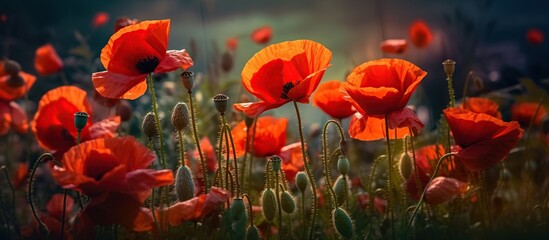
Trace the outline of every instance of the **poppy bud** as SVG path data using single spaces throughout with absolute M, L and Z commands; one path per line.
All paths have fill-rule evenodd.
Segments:
M 175 179 L 175 189 L 177 197 L 177 199 L 181 202 L 188 200 L 194 197 L 194 185 L 193 176 L 190 169 L 186 166 L 180 166 L 177 171 Z
M 285 191 L 280 194 L 281 207 L 283 211 L 289 214 L 293 213 L 295 209 L 295 202 L 293 196 L 287 191 Z
M 14 88 L 20 87 L 24 85 L 25 85 L 25 81 L 23 77 L 19 75 L 11 75 L 13 76 L 9 76 L 7 81 L 6 82 L 7 85 Z
M 176 130 L 181 131 L 187 127 L 189 122 L 189 114 L 188 109 L 186 103 L 180 102 L 174 106 L 171 117 L 171 121 L 174 126 Z
M 483 89 L 484 85 L 483 81 L 480 77 L 476 76 L 474 78 L 474 83 L 477 91 L 479 91 Z
M 351 238 L 353 235 L 353 223 L 349 215 L 346 211 L 341 208 L 337 207 L 332 213 L 332 221 L 334 226 L 335 226 L 337 233 L 341 236 L 345 238 Z
M 350 164 L 348 158 L 345 156 L 347 155 L 340 155 L 338 160 L 337 165 L 338 172 L 342 175 L 348 175 L 350 168 Z
M 156 122 L 154 114 L 152 112 L 148 112 L 144 117 L 142 123 L 142 129 L 146 136 L 150 139 L 151 139 L 158 135 L 158 133 L 155 122 Z
M 76 112 L 74 115 L 74 122 L 76 129 L 80 132 L 86 125 L 88 121 L 89 116 L 87 113 L 83 112 Z
M 455 66 L 456 62 L 450 59 L 447 59 L 442 63 L 444 68 L 444 70 L 447 76 L 452 77 L 454 73 L 455 69 Z
M 21 68 L 20 64 L 15 61 L 11 60 L 5 60 L 4 63 L 4 71 L 11 76 L 17 76 L 21 70 Z
M 347 141 L 345 139 L 341 139 L 339 143 L 339 145 L 341 152 L 342 155 L 346 155 L 347 153 L 348 148 L 347 145 Z
M 263 214 L 268 221 L 272 222 L 274 219 L 276 214 L 277 208 L 276 198 L 275 193 L 270 189 L 268 188 L 263 191 L 261 202 Z
M 221 67 L 224 72 L 228 72 L 231 70 L 232 70 L 234 63 L 233 55 L 230 51 L 226 51 L 222 56 L 221 63 Z
M 239 221 L 243 216 L 244 218 L 246 217 L 246 213 L 245 206 L 244 202 L 242 198 L 234 198 L 231 207 L 232 217 L 234 221 Z
M 301 171 L 297 173 L 295 178 L 296 184 L 299 190 L 303 193 L 304 193 L 307 187 L 308 183 L 308 179 L 306 173 L 302 171 Z
M 277 172 L 281 170 L 281 158 L 279 156 L 275 155 L 274 155 L 270 157 L 271 165 L 274 172 Z
M 246 235 L 246 240 L 259 240 L 261 239 L 258 228 L 255 226 L 251 225 L 247 228 Z
M 194 83 L 194 72 L 190 71 L 184 71 L 181 75 L 182 82 L 184 87 L 189 91 L 187 92 L 192 92 L 192 90 Z
M 124 100 L 120 101 L 116 109 L 116 115 L 120 116 L 122 122 L 125 122 L 130 120 L 132 116 L 132 108 L 130 104 L 127 100 Z
M 407 153 L 403 153 L 399 159 L 398 162 L 399 167 L 399 171 L 403 179 L 408 179 L 412 173 L 413 169 L 412 163 L 412 159 L 410 157 Z
M 346 187 L 346 180 L 343 176 L 339 176 L 336 180 L 333 187 L 335 189 L 334 190 L 337 206 L 342 206 L 345 201 L 347 196 Z
M 227 108 L 229 97 L 226 95 L 222 94 L 218 94 L 212 98 L 214 102 L 216 108 L 221 115 L 223 115 L 225 112 Z

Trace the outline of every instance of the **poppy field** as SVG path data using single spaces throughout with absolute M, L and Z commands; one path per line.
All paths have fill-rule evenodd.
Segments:
M 70 41 L 56 37 L 44 38 L 27 53 L 19 47 L 27 42 L 17 29 L 22 18 L 0 10 L 0 41 L 4 42 L 0 69 L 0 239 L 544 239 L 549 237 L 549 99 L 549 66 L 538 56 L 549 56 L 543 25 L 523 27 L 518 45 L 525 53 L 510 61 L 526 68 L 510 67 L 502 63 L 518 49 L 482 47 L 481 33 L 488 40 L 494 24 L 489 18 L 468 18 L 468 13 L 458 9 L 445 17 L 447 28 L 419 16 L 400 24 L 406 29 L 397 34 L 383 30 L 373 46 L 369 44 L 367 53 L 343 52 L 326 33 L 309 37 L 278 37 L 287 31 L 278 24 L 257 24 L 241 33 L 224 35 L 222 39 L 208 39 L 206 32 L 192 33 L 207 39 L 199 43 L 193 34 L 186 42 L 172 40 L 186 22 L 160 16 L 149 18 L 117 16 L 105 11 L 95 12 L 87 22 L 89 30 L 72 30 Z M 199 1 L 201 22 L 215 6 L 215 1 Z M 479 12 L 491 10 L 494 1 L 484 0 L 478 3 Z

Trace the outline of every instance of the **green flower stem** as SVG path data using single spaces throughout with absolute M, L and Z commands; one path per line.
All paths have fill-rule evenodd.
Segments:
M 315 226 L 315 222 L 317 207 L 316 185 L 315 180 L 309 165 L 309 161 L 307 159 L 307 154 L 305 148 L 305 144 L 303 134 L 301 118 L 297 103 L 296 101 L 293 101 L 294 106 L 296 113 L 298 123 L 298 127 L 300 139 L 303 158 L 307 176 L 308 176 L 311 187 L 313 203 L 312 204 L 312 212 L 311 227 L 309 233 L 309 240 L 312 240 Z
M 51 158 L 49 159 L 55 162 L 55 159 L 52 154 L 48 153 L 44 153 L 37 159 L 32 169 L 30 174 L 27 192 L 28 201 L 35 219 L 38 223 L 39 224 L 40 234 L 41 234 L 45 233 L 49 235 L 49 230 L 47 227 L 40 219 L 35 208 L 33 198 L 34 176 L 37 169 L 41 162 L 46 158 Z
M 60 239 L 63 240 L 64 238 L 64 232 L 66 209 L 66 204 L 68 189 L 65 189 L 63 195 L 63 207 L 61 221 Z
M 250 145 L 249 144 L 250 150 L 249 169 L 247 181 L 248 181 L 248 189 L 251 189 L 251 180 L 253 167 L 254 151 L 254 147 L 255 137 L 257 126 L 257 120 L 259 116 L 257 116 L 254 120 L 253 124 L 252 137 Z
M 333 190 L 331 181 L 331 177 L 329 171 L 327 142 L 327 138 L 326 136 L 327 132 L 327 128 L 328 128 L 330 124 L 334 124 L 337 128 L 340 136 L 340 139 L 344 140 L 344 135 L 343 130 L 340 125 L 336 120 L 329 120 L 324 124 L 322 132 L 322 156 L 324 172 L 325 177 L 326 181 L 326 185 L 329 186 L 330 193 L 334 208 L 337 206 L 337 201 L 334 190 Z
M 532 168 L 532 163 L 530 151 L 530 139 L 532 130 L 535 120 L 537 117 L 543 104 L 544 99 L 545 95 L 543 95 L 540 99 L 537 106 L 536 110 L 533 116 L 530 120 L 525 139 L 525 151 L 524 151 L 526 155 L 524 159 L 525 159 L 525 166 L 526 171 L 530 171 Z M 531 175 L 527 172 L 523 175 L 526 175 L 528 179 L 526 182 L 526 208 L 530 208 L 530 194 L 532 187 L 532 180 Z
M 383 157 L 387 157 L 382 155 L 377 158 L 376 159 L 371 167 L 370 176 L 368 180 L 367 188 L 368 194 L 370 198 L 374 196 L 374 191 L 372 187 L 374 176 L 375 178 L 375 171 L 379 162 L 380 162 Z M 369 201 L 369 208 L 372 215 L 374 214 L 374 201 Z
M 225 117 L 223 115 L 223 119 L 226 133 L 228 136 L 228 140 L 230 141 L 232 149 L 234 164 L 235 172 L 234 179 L 235 177 L 236 191 L 236 196 L 239 197 L 241 193 L 240 188 L 240 186 L 238 176 L 238 167 L 236 154 L 236 150 L 234 142 L 230 128 L 226 121 Z
M 246 128 L 246 138 L 245 142 L 246 146 L 245 145 L 245 150 L 242 163 L 243 163 L 241 171 L 241 174 L 240 179 L 245 182 L 243 182 L 242 187 L 244 188 L 246 184 L 245 175 L 246 169 L 246 165 L 247 157 L 249 149 L 249 142 L 250 138 L 249 135 L 250 129 L 248 128 Z
M 148 83 L 147 83 L 152 100 L 152 106 L 155 118 L 155 122 L 158 134 L 159 144 L 160 161 L 163 169 L 167 169 L 166 165 L 164 152 L 164 148 L 163 133 L 159 118 L 159 116 L 157 106 L 157 101 L 154 87 L 154 83 L 153 79 L 152 74 L 148 74 L 147 79 Z
M 247 194 L 243 194 L 243 198 L 246 198 L 248 202 L 248 212 L 250 221 L 250 225 L 253 226 L 254 226 L 253 217 L 253 211 L 252 206 L 253 208 L 252 202 L 250 198 Z
M 395 239 L 395 205 L 394 207 L 395 203 L 393 196 L 392 187 L 392 161 L 390 143 L 388 116 L 385 116 L 385 131 L 386 139 L 387 151 L 388 173 L 387 186 L 387 190 L 388 196 L 387 194 L 388 207 L 390 210 L 391 217 L 390 218 L 390 222 L 392 234 L 392 239 Z
M 278 216 L 279 228 L 280 230 L 278 234 L 278 239 L 282 239 L 282 234 L 283 230 L 282 223 L 282 211 L 280 197 L 279 177 L 279 171 L 276 171 L 275 177 L 276 181 L 276 196 L 278 211 Z
M 10 188 L 11 194 L 11 213 L 14 218 L 15 216 L 15 208 L 16 210 L 15 203 L 16 205 L 15 198 L 15 189 L 10 179 L 9 173 L 7 167 L 3 165 L 0 169 L 4 174 L 7 182 Z M 18 237 L 20 237 L 19 232 L 19 228 L 17 222 L 16 218 L 13 224 L 16 230 L 16 233 Z M 5 216 L 6 220 L 6 224 L 8 224 L 8 227 L 10 221 L 8 216 Z M 0 204 L 1 202 L 3 207 L 4 206 L 2 200 L 0 200 Z M 4 215 L 4 212 L 2 208 L 2 215 Z M 8 235 L 11 236 L 11 230 Z
M 200 144 L 196 122 L 195 115 L 193 100 L 192 91 L 188 90 L 189 105 L 190 105 L 191 118 L 193 134 L 196 147 L 199 154 L 200 158 L 201 167 L 204 179 L 205 187 L 205 192 L 208 193 L 211 185 L 210 184 L 209 180 L 208 171 Z M 222 166 L 220 165 L 218 164 L 218 166 Z M 218 160 L 219 162 L 219 157 Z
M 185 148 L 182 131 L 179 130 L 177 131 L 178 135 L 179 143 L 180 161 L 181 166 L 185 166 L 186 165 L 185 160 Z

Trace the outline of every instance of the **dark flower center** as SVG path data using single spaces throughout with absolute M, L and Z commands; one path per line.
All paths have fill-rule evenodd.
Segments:
M 159 60 L 156 56 L 152 55 L 147 56 L 147 57 L 139 59 L 136 64 L 136 67 L 139 73 L 144 74 L 153 72 L 159 64 L 160 61 Z
M 296 81 L 296 84 L 295 84 L 292 82 L 285 83 L 283 86 L 283 91 L 280 96 L 281 98 L 286 99 L 290 99 L 288 95 L 289 91 L 298 84 L 299 84 L 299 81 Z

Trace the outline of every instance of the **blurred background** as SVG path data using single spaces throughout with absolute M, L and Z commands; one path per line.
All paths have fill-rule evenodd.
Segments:
M 457 98 L 461 97 L 464 83 L 470 71 L 484 83 L 481 89 L 470 88 L 469 96 L 498 92 L 503 96 L 514 91 L 522 91 L 518 81 L 525 77 L 531 78 L 541 86 L 547 86 L 544 81 L 549 75 L 549 48 L 543 34 L 549 32 L 549 2 L 538 0 L 449 0 L 445 1 L 431 0 L 364 0 L 360 1 L 342 0 L 286 0 L 268 1 L 246 0 L 223 1 L 219 0 L 159 0 L 155 1 L 139 0 L 112 1 L 108 0 L 82 1 L 38 0 L 3 1 L 0 10 L 0 55 L 18 61 L 26 72 L 36 74 L 33 63 L 35 51 L 41 45 L 51 43 L 64 61 L 69 82 L 91 90 L 91 73 L 104 69 L 97 59 L 112 33 L 116 19 L 123 16 L 138 20 L 171 19 L 171 28 L 169 49 L 188 49 L 196 63 L 190 70 L 204 73 L 204 80 L 223 82 L 227 85 L 240 84 L 240 71 L 253 54 L 270 43 L 299 39 L 309 39 L 322 43 L 333 52 L 332 66 L 325 74 L 323 81 L 334 79 L 344 81 L 348 72 L 361 63 L 383 57 L 396 57 L 409 60 L 429 73 L 410 102 L 431 129 L 448 101 L 445 76 L 441 63 L 449 57 L 457 62 L 454 82 Z M 384 53 L 379 44 L 386 39 L 410 39 L 409 28 L 415 20 L 424 20 L 434 39 L 425 47 L 419 48 L 408 42 L 407 50 L 400 54 Z M 211 64 L 221 61 L 222 53 L 227 51 L 227 39 L 237 39 L 238 45 L 232 54 L 233 66 L 231 70 L 218 72 L 218 77 L 212 77 Z M 40 77 L 31 91 L 30 99 L 37 101 L 44 92 L 62 84 L 58 76 Z M 309 104 L 302 109 L 307 116 L 304 123 L 324 122 L 329 117 Z M 272 28 L 272 38 L 264 43 L 254 42 L 251 37 L 252 31 L 265 26 Z M 293 111 L 289 105 L 274 111 L 275 115 L 294 116 L 283 112 Z M 238 101 L 238 96 L 229 94 L 232 101 Z M 504 120 L 510 116 L 504 111 Z

